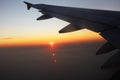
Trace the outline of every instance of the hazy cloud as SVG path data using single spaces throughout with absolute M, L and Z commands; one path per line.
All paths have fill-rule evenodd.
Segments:
M 8 37 L 6 38 L 1 38 L 0 40 L 9 40 L 14 38 Z
M 2 38 L 5 40 L 9 40 L 14 38 L 7 37 L 9 38 Z

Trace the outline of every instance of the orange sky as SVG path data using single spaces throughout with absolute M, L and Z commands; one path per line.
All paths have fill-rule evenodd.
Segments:
M 77 42 L 81 42 L 96 41 L 103 40 L 103 38 L 97 33 L 84 29 L 85 30 L 81 30 L 69 33 L 57 34 L 47 35 L 49 36 L 45 35 L 41 36 L 37 36 L 33 35 L 35 36 L 25 37 L 24 38 L 22 37 L 6 38 L 0 40 L 0 47 L 7 46 L 17 46 L 32 45 L 38 45 L 49 44 L 49 42 L 60 43 Z

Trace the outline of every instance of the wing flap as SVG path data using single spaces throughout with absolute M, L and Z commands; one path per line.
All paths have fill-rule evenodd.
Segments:
M 104 44 L 96 53 L 96 55 L 104 54 L 109 52 L 117 48 L 115 48 L 115 47 L 108 42 Z
M 47 15 L 43 15 L 39 17 L 38 16 L 37 20 L 42 20 L 52 18 L 51 16 Z
M 101 68 L 104 69 L 113 68 L 120 67 L 120 52 L 119 52 L 114 55 L 107 61 L 103 64 Z
M 60 30 L 59 33 L 65 33 L 75 31 L 81 29 L 80 27 L 73 24 L 70 24 Z
M 107 30 L 105 31 L 100 33 L 101 36 L 105 38 L 109 43 L 110 41 L 110 45 L 111 43 L 115 48 L 120 49 L 120 29 L 116 28 L 114 29 Z

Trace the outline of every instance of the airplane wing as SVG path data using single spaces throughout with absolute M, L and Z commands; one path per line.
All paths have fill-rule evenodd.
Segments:
M 23 3 L 27 4 L 27 8 L 28 10 L 32 7 L 38 9 L 43 15 L 38 18 L 37 19 L 37 20 L 41 20 L 48 19 L 54 17 L 68 22 L 71 23 L 64 28 L 59 31 L 59 33 L 65 33 L 74 31 L 86 28 L 87 29 L 91 30 L 95 32 L 100 33 L 100 35 L 108 41 L 107 43 L 100 48 L 96 54 L 98 55 L 99 54 L 103 54 L 109 52 L 113 50 L 118 49 L 120 50 L 120 41 L 119 43 L 120 39 L 120 11 L 116 11 L 100 10 L 93 9 L 77 8 L 72 7 L 58 6 L 53 5 L 39 4 L 33 4 L 26 2 Z

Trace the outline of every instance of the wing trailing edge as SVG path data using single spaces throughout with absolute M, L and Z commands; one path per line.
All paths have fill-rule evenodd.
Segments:
M 107 52 L 111 51 L 109 50 L 114 50 L 115 48 L 119 50 L 120 50 L 120 35 L 119 37 L 120 33 L 120 29 L 119 28 L 115 28 L 113 29 L 107 30 L 103 32 L 100 33 L 101 36 L 107 40 L 110 44 L 108 44 L 108 43 L 103 46 L 103 49 L 106 49 L 102 51 Z M 101 68 L 103 69 L 107 69 L 112 68 L 120 67 L 120 51 L 118 52 L 114 55 L 107 61 L 105 62 Z M 99 54 L 101 54 L 100 51 Z

